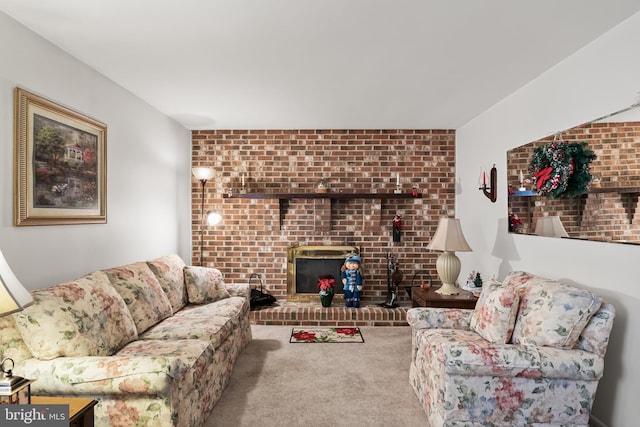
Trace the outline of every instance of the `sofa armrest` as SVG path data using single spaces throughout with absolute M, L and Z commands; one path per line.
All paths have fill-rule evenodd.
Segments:
M 249 301 L 250 295 L 250 289 L 249 284 L 232 284 L 226 283 L 225 285 L 227 290 L 231 296 L 235 296 L 244 297 Z
M 105 356 L 60 357 L 49 360 L 28 359 L 23 361 L 15 367 L 14 373 L 25 378 L 36 379 L 31 387 L 34 394 L 56 395 L 75 394 L 115 395 L 132 393 L 150 395 L 167 393 L 169 389 L 170 379 L 176 372 L 180 372 L 182 364 L 178 357 L 128 356 Z
M 407 311 L 407 320 L 410 326 L 414 329 L 461 329 L 466 330 L 470 329 L 470 320 L 473 309 L 442 308 L 426 307 L 420 307 L 418 308 L 412 308 Z

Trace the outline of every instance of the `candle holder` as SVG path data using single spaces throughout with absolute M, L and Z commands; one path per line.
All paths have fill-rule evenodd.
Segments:
M 497 198 L 497 193 L 496 189 L 497 185 L 497 170 L 494 164 L 490 172 L 489 184 L 487 186 L 486 172 L 482 171 L 481 182 L 481 186 L 479 189 L 483 191 L 483 194 L 493 202 L 495 203 Z
M 401 194 L 402 192 L 402 188 L 401 184 L 396 184 L 396 189 L 394 190 L 394 194 Z

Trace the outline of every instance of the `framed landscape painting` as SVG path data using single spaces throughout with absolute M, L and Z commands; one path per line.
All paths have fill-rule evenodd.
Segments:
M 20 88 L 15 89 L 15 134 L 14 189 L 15 193 L 14 222 L 16 226 L 23 226 L 106 223 L 106 156 L 107 128 L 103 123 Z

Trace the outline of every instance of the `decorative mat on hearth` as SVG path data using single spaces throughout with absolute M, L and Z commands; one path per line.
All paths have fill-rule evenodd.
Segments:
M 364 341 L 360 328 L 356 327 L 316 328 L 307 328 L 293 327 L 289 343 L 363 343 Z

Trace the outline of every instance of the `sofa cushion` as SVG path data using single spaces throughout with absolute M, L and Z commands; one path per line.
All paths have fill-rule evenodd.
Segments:
M 207 317 L 173 317 L 166 319 L 148 330 L 140 336 L 140 339 L 149 340 L 163 340 L 194 339 L 203 340 L 211 343 L 214 348 L 218 348 L 221 344 L 232 332 L 234 327 L 234 323 L 231 318 L 218 316 L 214 316 Z
M 111 285 L 105 272 L 97 271 L 76 280 L 60 284 L 41 290 L 33 291 L 34 304 L 13 315 L 18 329 L 34 357 L 46 360 L 61 356 L 107 356 L 113 354 L 125 345 L 138 337 L 135 323 L 123 299 Z
M 509 342 L 511 338 L 515 324 L 519 301 L 519 297 L 515 288 L 508 286 L 503 286 L 502 283 L 495 281 L 490 281 L 484 285 L 480 296 L 478 300 L 471 318 L 470 325 L 471 329 L 490 342 L 505 344 Z
M 520 309 L 517 317 L 512 339 L 513 343 L 529 345 L 548 346 L 566 349 L 573 348 L 577 343 L 581 333 L 591 318 L 601 305 L 602 299 L 591 292 L 548 279 L 537 276 L 533 276 L 516 286 L 520 294 Z
M 139 334 L 160 321 L 172 315 L 172 308 L 167 297 L 149 266 L 144 262 L 139 262 L 104 270 L 113 286 L 123 298 L 128 307 L 136 325 Z
M 161 257 L 147 262 L 152 271 L 156 276 L 161 286 L 168 298 L 174 314 L 186 305 L 186 292 L 184 282 L 184 274 L 183 270 L 186 265 L 182 259 L 176 254 Z
M 223 276 L 220 270 L 213 268 L 188 266 L 184 268 L 185 282 L 187 288 L 188 300 L 190 304 L 200 304 L 213 302 L 230 297 L 224 282 Z
M 220 300 L 204 305 L 190 305 L 174 315 L 174 317 L 204 317 L 208 318 L 214 316 L 219 316 L 228 317 L 234 319 L 239 319 L 245 315 L 249 310 L 249 304 L 246 303 L 246 299 L 242 297 L 232 297 Z

